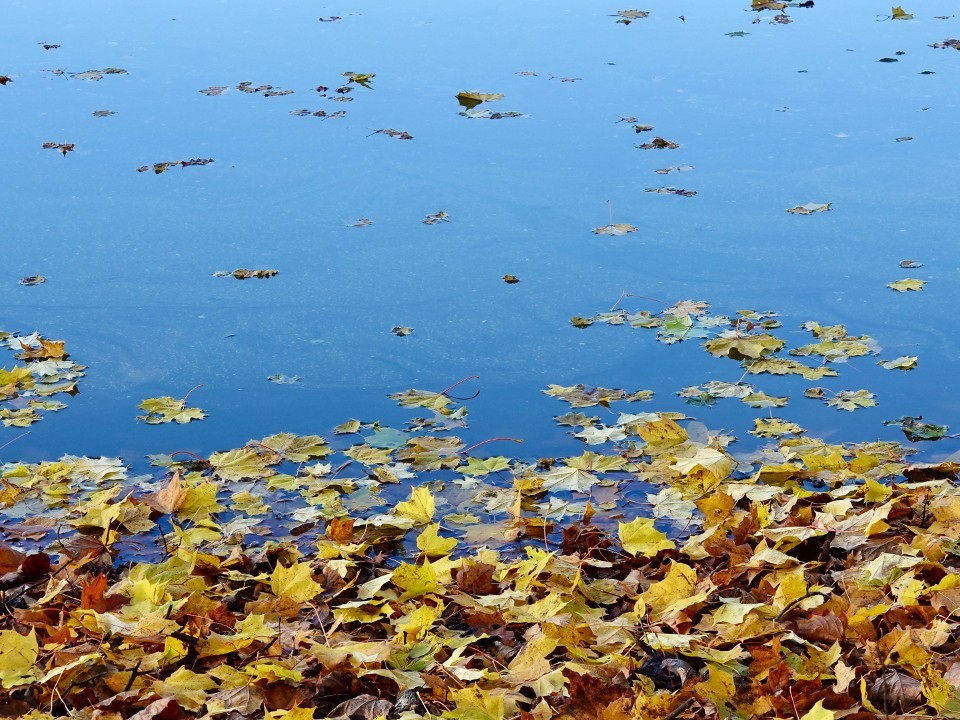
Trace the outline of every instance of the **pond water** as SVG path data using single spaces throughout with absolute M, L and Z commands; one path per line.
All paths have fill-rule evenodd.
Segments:
M 778 414 L 831 441 L 903 440 L 900 430 L 882 423 L 906 415 L 956 425 L 960 352 L 955 309 L 958 301 L 956 143 L 960 94 L 960 51 L 929 47 L 960 32 L 952 1 L 916 3 L 912 20 L 885 20 L 888 6 L 860 1 L 788 8 L 791 24 L 773 22 L 776 12 L 750 12 L 750 2 L 647 2 L 648 17 L 624 24 L 614 15 L 622 6 L 563 2 L 491 2 L 473 7 L 376 1 L 340 4 L 177 1 L 133 7 L 124 2 L 8 2 L 0 35 L 4 140 L 0 328 L 65 340 L 73 359 L 89 368 L 69 406 L 28 428 L 0 428 L 3 461 L 50 459 L 65 453 L 118 456 L 135 465 L 149 452 L 224 450 L 277 431 L 325 434 L 348 417 L 398 426 L 411 416 L 385 396 L 407 388 L 441 390 L 466 376 L 470 429 L 459 433 L 470 442 L 498 435 L 524 439 L 524 445 L 483 449 L 528 457 L 578 452 L 581 445 L 551 420 L 568 406 L 540 392 L 550 383 L 654 390 L 654 401 L 629 407 L 684 412 L 753 446 L 751 419 L 770 414 L 730 399 L 692 408 L 675 392 L 711 380 L 738 381 L 739 364 L 712 357 L 694 339 L 667 347 L 649 330 L 601 326 L 575 329 L 569 318 L 609 310 L 626 290 L 621 308 L 657 312 L 681 299 L 704 300 L 720 315 L 746 308 L 778 312 L 790 347 L 810 342 L 801 322 L 844 323 L 852 335 L 870 334 L 883 348 L 879 356 L 837 365 L 841 376 L 814 382 L 765 375 L 750 379 L 757 388 L 792 399 Z M 141 399 L 183 395 L 200 383 L 190 400 L 210 414 L 200 424 L 149 426 L 135 421 Z M 801 396 L 809 385 L 875 392 L 878 405 L 847 414 Z M 462 90 L 504 94 L 478 108 L 523 117 L 465 118 L 455 96 Z M 238 268 L 277 268 L 275 278 L 240 280 L 211 273 Z M 920 357 L 912 372 L 882 370 L 874 362 L 906 355 Z M 886 284 L 908 276 L 929 281 L 921 292 L 894 293 Z M 140 166 L 197 158 L 213 164 L 137 173 Z M 637 231 L 614 237 L 590 232 L 611 222 L 633 224 Z M 244 81 L 294 92 L 270 97 L 236 89 Z M 831 211 L 800 217 L 787 207 L 831 202 Z M 948 438 L 924 449 L 932 459 L 957 450 Z M 656 135 L 678 143 L 678 149 L 641 150 Z M 350 72 L 376 76 L 337 95 Z M 644 191 L 667 186 L 697 191 L 693 198 Z M 442 209 L 450 222 L 426 225 L 420 220 Z M 300 376 L 294 385 L 268 382 L 274 373 Z M 108 68 L 126 70 L 96 78 L 71 74 Z M 299 109 L 345 114 L 331 118 L 290 114 Z M 47 283 L 25 288 L 17 279 L 40 274 Z M 661 176 L 655 169 L 688 164 L 691 170 Z M 72 152 L 41 148 L 47 142 L 74 144 Z M 411 140 L 393 139 L 381 129 L 406 131 Z M 924 263 L 918 270 L 898 267 L 908 257 Z M 392 334 L 394 325 L 414 328 L 406 338 Z M 218 96 L 199 92 L 213 85 L 229 88 Z

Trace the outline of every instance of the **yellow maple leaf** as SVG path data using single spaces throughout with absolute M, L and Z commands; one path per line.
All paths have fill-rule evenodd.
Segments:
M 311 600 L 323 591 L 323 587 L 312 579 L 312 567 L 307 563 L 296 563 L 286 568 L 281 563 L 277 565 L 271 577 L 271 591 L 278 597 L 284 597 L 298 603 L 302 603 Z
M 691 597 L 694 593 L 697 583 L 697 574 L 695 569 L 682 563 L 672 562 L 669 570 L 663 580 L 654 583 L 640 596 L 655 615 L 679 600 Z
M 646 557 L 652 557 L 662 550 L 675 550 L 676 544 L 668 539 L 666 534 L 655 529 L 653 519 L 638 517 L 628 523 L 618 523 L 618 533 L 623 549 L 630 554 L 635 556 L 639 554 Z
M 9 688 L 31 683 L 35 678 L 35 663 L 39 652 L 39 648 L 35 630 L 31 630 L 28 635 L 23 635 L 14 630 L 1 630 L 0 635 L 0 687 Z
M 429 557 L 435 557 L 447 555 L 457 544 L 456 538 L 448 538 L 440 537 L 438 533 L 440 526 L 438 523 L 432 523 L 424 528 L 416 540 L 417 546 L 423 553 Z
M 419 524 L 428 524 L 433 518 L 436 507 L 434 498 L 427 487 L 416 487 L 411 489 L 411 495 L 410 500 L 398 503 L 394 509 L 394 513 L 398 516 L 408 518 Z
M 419 566 L 406 563 L 402 563 L 393 573 L 391 579 L 394 585 L 404 591 L 400 598 L 401 601 L 422 596 L 429 593 L 436 592 L 441 589 L 436 572 L 430 562 Z

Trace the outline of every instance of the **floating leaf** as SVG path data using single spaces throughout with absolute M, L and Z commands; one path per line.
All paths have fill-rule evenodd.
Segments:
M 755 418 L 754 423 L 755 427 L 749 432 L 760 437 L 770 438 L 781 437 L 787 435 L 799 435 L 806 431 L 800 426 L 791 422 L 776 418 Z
M 429 214 L 423 218 L 422 223 L 429 225 L 437 225 L 446 222 L 450 222 L 449 215 L 445 211 L 441 210 L 435 213 Z
M 413 332 L 413 328 L 404 326 L 394 326 L 391 330 L 391 332 L 400 337 L 407 336 Z
M 944 438 L 947 434 L 949 426 L 923 422 L 921 417 L 902 416 L 899 420 L 884 421 L 884 425 L 889 426 L 900 426 L 908 440 L 912 442 L 927 440 L 935 441 Z
M 257 269 L 251 270 L 249 269 L 239 268 L 233 271 L 217 271 L 213 273 L 213 277 L 223 277 L 232 276 L 237 279 L 241 280 L 254 278 L 259 279 L 265 279 L 273 277 L 280 271 L 273 269 Z
M 469 91 L 462 91 L 455 96 L 459 104 L 469 110 L 484 102 L 489 102 L 501 100 L 504 96 L 502 93 L 488 93 Z
M 21 285 L 30 286 L 38 285 L 46 282 L 46 278 L 40 274 L 35 276 L 30 276 L 21 278 L 19 282 Z
M 402 131 L 390 128 L 382 128 L 371 133 L 367 137 L 378 134 L 382 134 L 395 139 L 402 140 L 409 140 L 414 138 L 406 131 Z
M 68 152 L 74 151 L 75 147 L 75 143 L 67 143 L 45 142 L 41 145 L 45 149 L 54 149 L 60 152 L 64 156 L 66 156 Z
M 658 136 L 654 138 L 650 141 L 637 146 L 638 147 L 645 150 L 654 149 L 676 149 L 680 147 L 680 145 L 672 141 L 670 141 Z
M 886 286 L 898 292 L 917 291 L 921 291 L 926 283 L 926 281 L 910 278 L 907 278 L 889 283 Z
M 137 418 L 149 424 L 159 424 L 173 422 L 184 424 L 196 420 L 203 420 L 206 416 L 204 411 L 199 408 L 187 408 L 184 400 L 178 400 L 168 396 L 149 398 L 142 401 L 138 407 L 147 414 Z
M 611 224 L 593 229 L 593 233 L 597 234 L 617 236 L 623 235 L 637 231 L 637 227 L 630 224 L 622 223 Z
M 913 14 L 908 13 L 903 10 L 902 6 L 894 6 L 891 11 L 891 15 L 892 19 L 897 20 L 906 20 L 913 19 Z
M 894 369 L 905 370 L 911 370 L 915 368 L 919 357 L 913 356 L 902 356 L 893 360 L 887 361 L 879 361 L 878 364 L 885 369 L 890 370 Z
M 906 269 L 913 269 L 923 267 L 923 263 L 910 259 L 900 261 L 899 266 Z
M 295 375 L 291 376 L 280 374 L 267 376 L 268 381 L 278 384 L 294 384 L 300 382 L 300 377 Z
M 848 411 L 853 411 L 857 409 L 876 406 L 875 395 L 864 389 L 853 391 L 842 391 L 838 392 L 832 397 L 826 399 L 826 405 Z
M 116 111 L 108 110 L 97 110 L 92 112 L 92 116 L 99 118 L 108 117 L 116 114 Z
M 800 205 L 788 208 L 787 212 L 792 214 L 803 215 L 811 215 L 815 213 L 830 211 L 832 208 L 832 203 L 808 203 L 804 205 Z
M 508 284 L 516 284 L 520 282 L 519 278 L 513 275 L 507 274 L 502 277 L 503 281 Z
M 214 163 L 213 159 L 194 158 L 189 160 L 184 160 L 156 163 L 151 166 L 145 165 L 137 168 L 137 172 L 146 172 L 152 169 L 154 173 L 158 175 L 173 167 L 180 167 L 184 168 L 192 166 L 204 166 Z

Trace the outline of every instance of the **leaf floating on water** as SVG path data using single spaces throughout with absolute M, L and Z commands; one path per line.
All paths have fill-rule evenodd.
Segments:
M 637 232 L 637 227 L 626 223 L 618 223 L 616 224 L 611 224 L 593 229 L 592 232 L 596 234 L 618 236 L 624 235 L 633 232 Z
M 539 75 L 536 72 L 523 70 L 524 71 L 516 71 L 514 74 L 521 76 L 528 77 L 535 77 Z
M 858 409 L 876 406 L 875 394 L 864 389 L 853 391 L 841 391 L 836 393 L 833 397 L 825 398 L 826 404 L 831 407 L 851 412 Z
M 101 80 L 108 75 L 124 75 L 128 73 L 125 69 L 117 68 L 106 68 L 102 70 L 92 70 L 76 73 L 66 73 L 63 71 L 52 71 L 56 74 L 67 74 L 76 79 L 84 80 L 88 80 L 96 82 Z
M 0 75 L 0 86 L 4 86 L 9 83 L 13 82 L 11 78 L 9 76 L 5 75 Z
M 484 102 L 491 102 L 500 100 L 505 96 L 501 93 L 487 93 L 471 91 L 462 91 L 455 96 L 459 104 L 469 110 L 479 105 Z
M 272 269 L 257 269 L 251 270 L 249 269 L 239 268 L 233 271 L 217 271 L 213 273 L 213 277 L 223 277 L 232 276 L 238 280 L 242 280 L 254 278 L 259 279 L 265 279 L 273 277 L 278 274 L 278 270 Z
M 661 187 L 657 188 L 646 188 L 644 192 L 651 193 L 676 195 L 686 197 L 693 197 L 697 195 L 697 191 L 691 190 L 681 189 L 670 187 Z
M 940 49 L 952 48 L 960 51 L 960 40 L 954 39 L 948 39 L 934 44 L 929 47 Z
M 99 118 L 108 117 L 116 114 L 116 111 L 108 110 L 97 110 L 92 112 L 92 116 Z
M 610 402 L 621 401 L 631 402 L 648 400 L 653 397 L 653 393 L 649 391 L 637 391 L 633 393 L 620 389 L 610 389 L 599 387 L 590 387 L 583 384 L 579 384 L 572 386 L 563 386 L 551 384 L 543 392 L 548 395 L 555 397 L 569 403 L 574 408 L 598 406 L 609 407 Z
M 347 77 L 347 83 L 357 84 L 368 89 L 373 89 L 370 83 L 375 76 L 375 73 L 358 73 L 350 71 L 342 72 L 343 77 Z
M 45 149 L 54 149 L 62 153 L 63 156 L 66 156 L 68 152 L 74 151 L 75 147 L 75 143 L 65 143 L 45 142 L 41 145 Z
M 618 17 L 617 23 L 627 25 L 629 25 L 632 21 L 645 18 L 649 16 L 649 12 L 641 10 L 620 10 L 615 14 L 610 17 Z
M 788 435 L 799 435 L 805 432 L 803 428 L 795 423 L 776 418 L 755 418 L 754 423 L 755 427 L 748 432 L 759 437 L 770 438 L 782 437 Z
M 795 206 L 787 209 L 788 213 L 799 215 L 811 215 L 815 213 L 830 211 L 832 208 L 832 203 L 806 203 L 808 204 Z
M 879 58 L 878 62 L 885 63 L 895 63 L 900 61 L 896 58 L 884 57 L 880 59 Z
M 429 214 L 421 221 L 425 224 L 430 225 L 437 225 L 446 222 L 450 222 L 449 215 L 445 211 L 441 210 L 435 213 Z
M 236 90 L 249 94 L 261 94 L 265 97 L 272 97 L 283 96 L 293 94 L 294 90 L 284 89 L 276 89 L 271 85 L 254 86 L 249 80 L 236 85 Z M 205 93 L 208 94 L 221 94 L 219 93 Z
M 195 159 L 156 163 L 151 166 L 147 165 L 137 168 L 137 172 L 146 172 L 152 169 L 158 175 L 173 167 L 205 166 L 213 163 L 214 159 L 207 159 L 195 158 Z
M 27 286 L 32 286 L 41 284 L 46 282 L 46 278 L 40 274 L 35 276 L 30 276 L 19 279 L 19 284 Z
M 633 127 L 635 133 L 649 132 L 653 130 L 654 126 L 650 125 L 640 124 L 634 124 Z
M 914 139 L 912 136 L 904 136 L 896 138 L 896 142 L 900 143 L 902 142 L 906 142 L 910 141 Z
M 726 36 L 731 37 L 744 37 L 750 34 L 749 32 L 741 31 L 736 31 L 732 32 L 725 33 Z
M 906 269 L 914 269 L 918 268 L 923 267 L 923 263 L 910 259 L 900 261 L 899 267 Z
M 938 440 L 947 436 L 948 426 L 922 422 L 922 417 L 903 416 L 898 420 L 892 420 L 884 421 L 884 426 L 899 426 L 902 430 L 909 441 L 914 442 L 927 440 L 932 441 Z
M 917 291 L 921 291 L 926 283 L 926 281 L 911 278 L 907 278 L 890 283 L 886 286 L 898 292 Z
M 763 408 L 782 407 L 787 405 L 789 397 L 780 397 L 770 396 L 763 392 L 754 392 L 741 398 L 742 402 L 754 408 Z
M 523 113 L 513 111 L 497 112 L 486 110 L 472 109 L 474 110 L 465 110 L 458 113 L 460 115 L 472 119 L 490 119 L 492 120 L 510 118 L 525 117 Z
M 412 135 L 405 131 L 400 131 L 390 128 L 384 128 L 372 132 L 366 137 L 369 137 L 378 134 L 382 134 L 395 139 L 404 140 L 414 139 Z
M 688 165 L 681 165 L 679 166 L 672 166 L 664 168 L 657 169 L 654 171 L 658 174 L 664 175 L 669 174 L 673 172 L 681 172 L 694 170 L 694 166 Z
M 913 370 L 917 365 L 918 357 L 914 356 L 902 356 L 890 361 L 878 361 L 878 365 L 888 370 L 896 369 L 903 370 Z
M 894 20 L 906 20 L 913 19 L 913 14 L 904 11 L 902 6 L 893 6 L 891 12 L 891 18 Z
M 199 90 L 199 92 L 208 96 L 217 96 L 221 95 L 229 89 L 231 89 L 227 86 L 211 86 L 204 89 Z
M 268 381 L 278 384 L 284 385 L 289 384 L 294 384 L 300 382 L 300 377 L 295 375 L 291 376 L 280 374 L 267 376 Z
M 358 227 L 356 228 L 368 227 L 374 224 L 374 221 L 368 218 L 361 218 L 349 224 L 350 227 Z
M 323 17 L 317 18 L 321 22 L 334 22 L 339 21 L 343 18 L 340 16 L 330 16 L 325 18 Z
M 593 322 L 592 320 L 581 316 L 573 316 L 570 321 L 573 326 L 577 328 L 582 329 L 590 326 Z
M 507 274 L 502 277 L 503 281 L 508 284 L 516 284 L 520 282 L 520 279 L 513 275 Z
M 680 145 L 674 142 L 670 141 L 658 136 L 649 142 L 638 145 L 637 147 L 644 150 L 655 149 L 676 149 L 680 147 Z
M 160 424 L 173 422 L 184 424 L 196 420 L 203 420 L 206 416 L 204 411 L 199 408 L 187 408 L 185 400 L 178 400 L 168 396 L 153 398 L 147 398 L 140 403 L 139 408 L 147 414 L 137 418 L 149 424 Z
M 398 336 L 403 337 L 409 335 L 413 332 L 413 328 L 405 326 L 396 326 L 391 328 L 391 332 Z

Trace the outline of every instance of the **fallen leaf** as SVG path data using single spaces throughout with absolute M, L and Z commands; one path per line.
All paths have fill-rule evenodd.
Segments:
M 808 203 L 804 205 L 800 205 L 788 208 L 787 212 L 792 214 L 803 215 L 811 215 L 815 213 L 830 211 L 832 208 L 832 203 L 827 203 L 823 204 L 817 203 Z
M 910 278 L 907 278 L 889 283 L 886 286 L 898 292 L 917 291 L 922 290 L 926 283 L 926 281 Z

